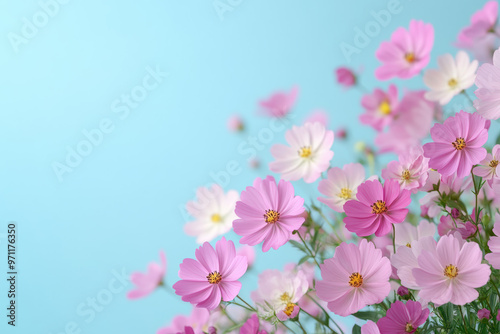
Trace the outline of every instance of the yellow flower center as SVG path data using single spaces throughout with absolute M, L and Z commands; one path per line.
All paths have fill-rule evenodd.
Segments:
M 358 288 L 359 287 L 363 284 L 363 277 L 357 271 L 349 276 L 349 285 L 352 287 Z
M 372 213 L 376 214 L 380 214 L 384 213 L 388 211 L 388 209 L 386 206 L 386 205 L 385 201 L 378 200 L 373 204 L 371 205 L 372 211 Z
M 412 244 L 408 242 L 406 245 L 406 247 L 411 248 L 412 248 L 411 245 Z
M 218 223 L 222 221 L 222 217 L 218 214 L 213 214 L 211 217 L 212 222 L 214 223 Z
M 410 333 L 412 333 L 414 329 L 412 325 L 413 324 L 407 323 L 406 322 L 405 331 L 405 332 Z
M 296 304 L 288 302 L 286 308 L 282 311 L 288 316 L 290 316 L 292 313 Z
M 347 200 L 352 198 L 352 190 L 348 188 L 343 188 L 340 190 L 340 194 L 336 195 L 339 197 L 343 199 Z
M 444 275 L 450 278 L 453 278 L 457 276 L 458 274 L 458 268 L 453 265 L 449 264 L 451 265 L 446 266 L 444 270 Z
M 458 81 L 455 79 L 453 78 L 449 80 L 448 83 L 449 87 L 452 89 L 456 88 L 457 84 L 458 86 Z
M 497 167 L 499 163 L 499 161 L 497 160 L 492 160 L 489 162 L 489 166 L 493 168 Z
M 289 303 L 287 302 L 290 302 L 291 299 L 288 293 L 286 292 L 282 294 L 280 298 L 281 301 L 285 302 Z
M 311 148 L 310 146 L 305 146 L 301 148 L 300 149 L 298 152 L 300 157 L 304 158 L 308 158 L 312 153 Z
M 279 219 L 281 214 L 276 211 L 272 210 L 266 210 L 265 214 L 264 215 L 265 221 L 268 223 L 276 223 Z
M 411 177 L 411 175 L 409 171 L 410 170 L 404 170 L 402 173 L 401 177 L 402 175 L 402 177 L 405 181 L 409 181 Z
M 391 107 L 388 101 L 386 100 L 384 100 L 379 106 L 379 110 L 381 114 L 386 115 L 390 114 L 391 112 Z
M 210 273 L 205 277 L 207 278 L 209 283 L 212 284 L 218 284 L 222 279 L 222 277 L 220 273 L 216 271 Z
M 453 147 L 457 150 L 463 150 L 466 146 L 466 144 L 464 138 L 460 137 L 455 139 L 457 140 L 452 143 Z
M 408 63 L 412 63 L 416 60 L 415 57 L 414 53 L 412 52 L 408 53 L 406 53 L 404 57 L 405 57 L 405 59 Z

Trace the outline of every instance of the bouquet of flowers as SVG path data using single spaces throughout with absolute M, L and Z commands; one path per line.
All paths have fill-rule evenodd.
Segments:
M 158 329 L 158 334 L 177 333 L 348 333 L 343 317 L 351 318 L 352 333 L 500 333 L 500 138 L 488 141 L 491 121 L 500 118 L 500 49 L 496 50 L 500 34 L 498 27 L 498 2 L 490 1 L 472 16 L 470 23 L 458 35 L 456 55 L 447 54 L 437 57 L 438 68 L 426 69 L 434 42 L 434 28 L 430 23 L 414 20 L 394 31 L 389 41 L 382 42 L 374 56 L 381 62 L 374 75 L 380 81 L 399 79 L 423 81 L 423 90 L 403 90 L 391 83 L 387 90 L 379 88 L 369 90 L 361 84 L 360 75 L 345 66 L 336 70 L 337 82 L 347 89 L 358 88 L 362 94 L 360 122 L 377 130 L 374 146 L 358 145 L 361 156 L 358 161 L 340 167 L 332 165 L 334 137 L 341 140 L 346 134 L 344 130 L 332 131 L 327 128 L 327 115 L 318 111 L 302 125 L 289 128 L 284 136 L 288 144 L 274 144 L 270 150 L 274 160 L 267 166 L 279 179 L 265 173 L 240 193 L 233 190 L 225 192 L 220 185 L 199 188 L 196 200 L 187 203 L 187 211 L 195 219 L 185 225 L 185 232 L 202 245 L 179 265 L 179 280 L 172 287 L 165 285 L 166 257 L 160 252 L 161 264 L 152 263 L 146 273 L 134 273 L 131 278 L 136 288 L 128 294 L 130 299 L 144 297 L 161 285 L 193 306 L 192 315 L 177 315 L 169 326 Z M 246 299 L 239 294 L 243 284 L 238 280 L 252 267 L 255 257 L 253 246 L 261 245 L 263 253 L 291 244 L 302 256 L 281 270 L 267 269 L 258 274 L 258 288 Z M 262 113 L 272 118 L 276 125 L 284 125 L 299 93 L 298 86 L 287 92 L 277 92 L 259 103 Z M 298 179 L 310 184 L 317 182 L 318 200 L 306 201 L 293 186 Z M 245 127 L 242 119 L 236 116 L 228 120 L 230 130 L 242 131 Z M 213 244 L 209 242 L 232 230 L 239 238 L 239 248 L 224 236 Z M 383 153 L 395 153 L 396 159 L 380 166 L 380 160 Z M 254 159 L 251 166 L 257 167 L 258 161 Z M 474 55 L 473 61 L 465 50 Z

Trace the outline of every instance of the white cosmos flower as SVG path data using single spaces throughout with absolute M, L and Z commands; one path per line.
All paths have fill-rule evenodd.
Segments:
M 463 51 L 459 51 L 454 59 L 452 55 L 446 54 L 439 57 L 437 61 L 438 63 L 439 69 L 430 69 L 425 72 L 423 79 L 424 83 L 431 89 L 424 94 L 427 100 L 439 102 L 442 105 L 447 104 L 453 97 L 474 84 L 475 75 L 478 65 L 478 61 L 474 59 L 471 63 L 468 54 Z
M 286 132 L 285 137 L 289 145 L 277 144 L 271 147 L 271 153 L 275 159 L 269 166 L 271 171 L 281 174 L 281 178 L 288 181 L 294 181 L 303 178 L 305 182 L 310 183 L 314 182 L 320 177 L 321 173 L 328 169 L 331 160 L 334 154 L 330 149 L 334 140 L 334 133 L 330 130 L 326 130 L 325 126 L 318 122 L 313 123 L 307 123 L 300 127 L 294 126 Z
M 185 232 L 189 235 L 197 237 L 196 242 L 198 243 L 209 242 L 218 236 L 227 232 L 231 229 L 233 220 L 238 218 L 234 212 L 236 203 L 239 199 L 238 191 L 230 190 L 225 194 L 223 190 L 219 185 L 215 184 L 210 188 L 201 187 L 197 189 L 196 197 L 196 201 L 191 201 L 186 204 L 186 208 L 189 213 L 195 220 L 186 224 L 184 228 Z

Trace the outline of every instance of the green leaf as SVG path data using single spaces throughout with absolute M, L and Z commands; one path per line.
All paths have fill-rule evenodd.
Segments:
M 375 322 L 379 319 L 378 313 L 374 311 L 360 311 L 358 312 L 353 314 L 353 316 L 357 317 L 358 319 L 367 320 L 371 320 Z
M 309 258 L 312 258 L 308 255 L 303 256 L 300 260 L 299 259 L 298 265 L 300 265 L 307 261 Z
M 356 324 L 356 325 L 353 326 L 352 330 L 352 334 L 361 334 L 361 328 L 360 326 Z

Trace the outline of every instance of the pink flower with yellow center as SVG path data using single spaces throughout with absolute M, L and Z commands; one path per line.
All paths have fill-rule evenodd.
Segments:
M 375 89 L 372 94 L 365 94 L 361 101 L 361 103 L 366 112 L 360 116 L 361 123 L 369 125 L 378 131 L 382 131 L 398 114 L 398 93 L 396 85 L 390 85 L 388 89 L 387 93 L 380 89 Z

